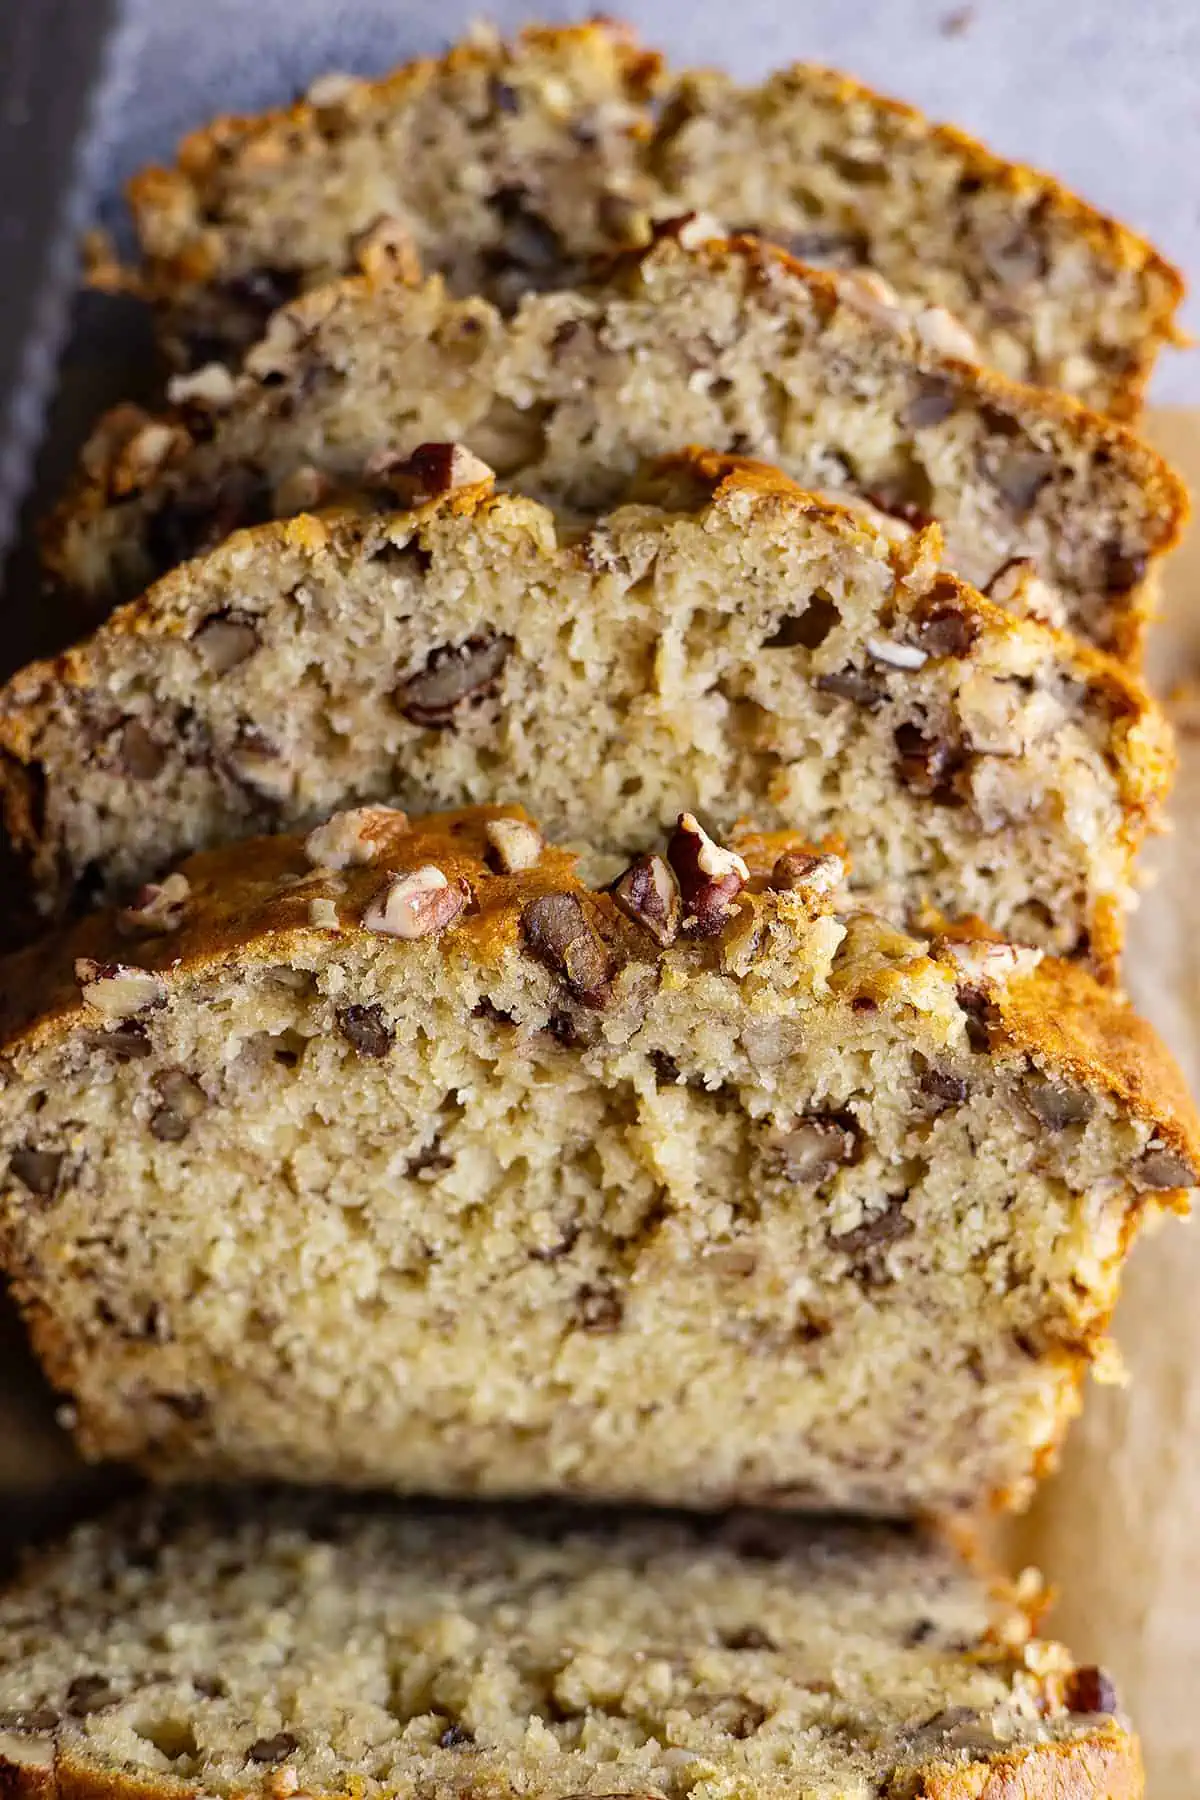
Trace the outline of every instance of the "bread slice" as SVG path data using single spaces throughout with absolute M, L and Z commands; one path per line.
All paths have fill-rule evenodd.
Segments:
M 260 839 L 194 859 L 122 914 L 100 914 L 6 967 L 0 1102 L 0 1250 L 52 1381 L 67 1394 L 88 1454 L 134 1459 L 157 1477 L 256 1475 L 433 1493 L 554 1493 L 708 1507 L 748 1501 L 900 1513 L 1022 1499 L 1059 1440 L 1103 1335 L 1136 1221 L 1195 1180 L 1200 1126 L 1165 1050 L 1127 1008 L 1078 969 L 986 940 L 927 943 L 831 908 L 840 868 L 782 836 L 725 850 L 685 815 L 663 853 L 646 850 L 606 893 L 588 890 L 517 808 L 413 819 L 369 808 L 337 815 L 310 835 Z
M 484 299 L 452 300 L 439 278 L 413 286 L 389 268 L 312 293 L 278 314 L 237 381 L 214 368 L 175 389 L 187 406 L 164 420 L 124 407 L 102 422 L 85 454 L 78 482 L 49 529 L 50 564 L 60 579 L 98 603 L 112 604 L 230 529 L 311 503 L 321 475 L 353 480 L 389 453 L 407 455 L 419 442 L 460 440 L 525 491 L 563 507 L 594 509 L 618 497 L 639 459 L 694 442 L 772 460 L 806 488 L 861 497 L 908 524 L 939 520 L 952 569 L 1000 597 L 1011 593 L 1099 645 L 1135 655 L 1146 607 L 1145 578 L 1151 562 L 1174 542 L 1187 506 L 1183 487 L 1158 456 L 1129 433 L 1060 396 L 1018 387 L 930 346 L 918 328 L 851 278 L 811 272 L 754 240 L 712 241 L 681 225 L 591 289 L 529 298 L 510 322 Z M 1028 558 L 1038 579 L 1033 598 L 1013 575 Z
M 1134 1800 L 1142 1793 L 1139 1755 L 1108 1676 L 1031 1633 L 1030 1592 L 998 1592 L 943 1545 L 895 1527 L 789 1521 L 749 1513 L 721 1523 L 563 1512 L 395 1511 L 321 1498 L 265 1496 L 154 1501 L 81 1528 L 0 1601 L 0 1785 L 16 1800 L 86 1793 L 98 1800 L 173 1800 L 190 1794 L 272 1800 L 282 1793 L 451 1796 L 680 1795 L 711 1789 L 766 1800 L 818 1794 L 825 1800 L 972 1800 L 1009 1793 L 1025 1800 Z
M 872 267 L 915 307 L 945 306 L 968 325 L 985 360 L 1011 376 L 1058 386 L 1120 417 L 1134 414 L 1159 347 L 1170 341 L 1183 281 L 1152 247 L 1037 172 L 998 158 L 968 138 L 829 70 L 799 64 L 747 89 L 712 71 L 667 77 L 657 56 L 639 49 L 628 28 L 601 21 L 565 30 L 535 28 L 508 46 L 482 33 L 438 62 L 420 62 L 375 82 L 327 76 L 297 105 L 252 119 L 222 119 L 185 140 L 174 169 L 151 168 L 134 181 L 129 194 L 145 260 L 142 276 L 176 356 L 188 366 L 245 349 L 276 304 L 353 266 L 373 228 L 408 234 L 429 268 L 445 273 L 455 293 L 483 292 L 505 305 L 527 290 L 570 285 L 588 254 L 644 239 L 652 219 L 700 207 L 733 227 L 774 237 L 807 263 Z
M 936 528 L 895 545 L 871 522 L 806 494 L 766 466 L 691 451 L 643 474 L 624 505 L 572 533 L 535 501 L 494 492 L 485 466 L 460 447 L 431 445 L 390 475 L 394 488 L 430 496 L 412 512 L 345 510 L 247 530 L 173 573 L 72 652 L 22 672 L 0 695 L 0 780 L 10 837 L 29 860 L 45 916 L 59 915 L 82 897 L 120 897 L 190 851 L 263 830 L 304 825 L 353 800 L 392 799 L 414 808 L 522 798 L 552 834 L 625 858 L 687 809 L 725 833 L 741 819 L 848 846 L 857 899 L 904 923 L 927 911 L 980 915 L 1005 934 L 1109 968 L 1119 951 L 1135 850 L 1163 797 L 1173 758 L 1166 720 L 1120 664 L 1040 625 L 1008 615 L 938 568 Z
M 1185 292 L 1182 276 L 1147 243 L 1038 171 L 1000 158 L 971 138 L 830 69 L 801 63 L 773 74 L 760 86 L 743 87 L 717 70 L 685 72 L 673 86 L 649 151 L 654 170 L 673 208 L 712 211 L 732 229 L 761 231 L 807 263 L 868 266 L 917 306 L 946 308 L 972 332 L 984 362 L 1014 379 L 1058 388 L 1115 417 L 1136 417 L 1158 351 L 1179 338 L 1172 320 Z

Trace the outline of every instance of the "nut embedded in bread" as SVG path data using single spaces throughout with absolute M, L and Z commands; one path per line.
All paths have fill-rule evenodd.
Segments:
M 619 497 L 640 459 L 693 443 L 770 459 L 806 488 L 867 503 L 904 530 L 936 519 L 944 529 L 948 565 L 1013 610 L 1033 611 L 1103 646 L 1135 655 L 1146 610 L 1145 576 L 1174 540 L 1187 507 L 1183 487 L 1157 455 L 1128 432 L 1061 396 L 1017 386 L 929 345 L 902 312 L 882 303 L 855 278 L 811 271 L 753 240 L 705 241 L 681 224 L 591 287 L 528 298 L 511 320 L 483 299 L 452 300 L 439 278 L 416 286 L 385 271 L 314 291 L 276 315 L 239 376 L 205 399 L 188 386 L 188 403 L 161 421 L 125 407 L 103 419 L 46 537 L 48 560 L 58 578 L 97 604 L 110 605 L 237 526 L 319 505 L 331 482 L 354 483 L 425 441 L 460 441 L 523 491 L 569 509 L 594 510 Z
M 521 797 L 553 835 L 626 858 L 687 809 L 725 833 L 741 820 L 844 844 L 857 898 L 902 922 L 926 911 L 979 916 L 1004 934 L 1109 968 L 1119 950 L 1134 851 L 1157 811 L 1173 761 L 1168 730 L 1151 700 L 1121 666 L 1035 623 L 1014 619 L 938 568 L 936 530 L 894 545 L 874 522 L 800 492 L 772 469 L 692 451 L 646 472 L 616 509 L 570 531 L 535 501 L 493 492 L 486 468 L 460 448 L 432 445 L 385 475 L 393 490 L 425 501 L 416 512 L 332 511 L 242 533 L 169 576 L 65 657 L 26 670 L 0 693 L 0 781 L 10 835 L 30 864 L 45 917 L 61 913 L 81 892 L 123 898 L 189 852 L 265 829 L 296 828 L 350 802 L 386 798 L 415 809 Z
M 594 891 L 516 809 L 480 809 L 421 820 L 376 808 L 341 815 L 309 836 L 259 839 L 184 864 L 168 927 L 102 914 L 6 965 L 0 1103 L 0 1253 L 51 1379 L 70 1396 L 84 1446 L 166 1477 L 261 1475 L 448 1494 L 556 1493 L 709 1507 L 749 1501 L 897 1513 L 1020 1500 L 1057 1445 L 1103 1334 L 1138 1217 L 1194 1181 L 1200 1129 L 1172 1063 L 1145 1025 L 1083 972 L 993 940 L 909 938 L 870 915 L 837 916 L 837 870 L 786 836 L 719 845 L 687 815 L 634 878 Z
M 456 293 L 482 292 L 509 306 L 525 291 L 570 286 L 587 256 L 643 239 L 653 220 L 696 209 L 784 244 L 803 262 L 875 270 L 915 309 L 956 314 L 977 342 L 981 359 L 1012 376 L 1061 388 L 1116 416 L 1134 415 L 1158 350 L 1171 340 L 1183 282 L 1151 246 L 1038 172 L 1000 159 L 970 139 L 825 68 L 798 64 L 745 89 L 714 71 L 668 73 L 625 27 L 603 20 L 566 30 L 535 28 L 506 45 L 486 35 L 374 82 L 326 76 L 294 107 L 249 119 L 221 119 L 184 141 L 176 167 L 145 170 L 129 190 L 145 263 L 140 277 L 157 306 L 170 349 L 188 366 L 244 349 L 274 306 L 407 238 Z
M 1090 1795 L 1139 1800 L 1140 1754 L 1107 1675 L 1032 1634 L 1028 1590 L 1001 1590 L 936 1541 L 894 1526 L 795 1521 L 748 1513 L 720 1522 L 558 1511 L 400 1510 L 317 1497 L 261 1495 L 149 1500 L 79 1529 L 0 1600 L 0 1785 L 17 1800 L 72 1790 L 111 1800 L 136 1792 L 152 1800 L 198 1792 L 225 1800 L 275 1800 L 290 1794 L 426 1795 L 435 1800 L 471 1793 L 687 1796 L 716 1789 L 760 1800 L 822 1799 L 967 1800 L 1003 1792 L 1034 1800 Z

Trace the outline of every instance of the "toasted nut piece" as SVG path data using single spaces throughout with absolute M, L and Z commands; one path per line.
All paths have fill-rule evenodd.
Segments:
M 485 834 L 489 847 L 487 862 L 501 873 L 516 874 L 537 864 L 544 848 L 544 841 L 538 829 L 530 823 L 518 820 L 502 818 L 489 821 L 485 827 Z
M 393 838 L 408 830 L 408 816 L 400 809 L 382 806 L 368 806 L 335 813 L 322 825 L 310 832 L 305 842 L 305 852 L 312 866 L 337 870 L 373 862 L 386 848 Z
M 74 969 L 83 1000 L 107 1017 L 119 1018 L 156 1008 L 166 1001 L 166 984 L 160 977 L 146 970 L 117 963 L 102 963 L 90 958 L 77 958 Z
M 1063 1702 L 1071 1712 L 1092 1714 L 1115 1714 L 1119 1707 L 1119 1698 L 1112 1678 L 1102 1667 L 1086 1666 L 1074 1669 L 1064 1683 Z
M 118 929 L 124 934 L 165 934 L 176 930 L 183 922 L 191 892 L 188 878 L 176 871 L 170 874 L 160 883 L 149 883 L 140 888 L 129 905 L 118 914 Z
M 679 888 L 672 870 L 662 856 L 649 852 L 637 858 L 612 886 L 611 891 L 616 904 L 629 918 L 646 929 L 660 946 L 669 946 L 678 936 L 681 907 Z
M 210 672 L 219 675 L 227 673 L 248 659 L 260 645 L 258 630 L 253 622 L 233 612 L 217 613 L 204 621 L 192 636 L 192 641 Z
M 770 888 L 776 891 L 790 891 L 823 895 L 834 892 L 845 879 L 846 869 L 843 859 L 833 854 L 813 854 L 797 852 L 785 852 L 775 863 L 769 882 Z
M 444 873 L 434 865 L 425 865 L 393 879 L 367 910 L 362 920 L 366 930 L 410 940 L 420 939 L 439 933 L 452 923 L 466 905 L 467 895 L 464 885 L 450 883 Z
M 1005 982 L 1015 977 L 1032 973 L 1042 959 L 1043 952 L 1035 948 L 985 940 L 941 940 L 939 950 L 956 964 L 959 970 L 974 981 Z
M 914 329 L 923 346 L 939 355 L 973 363 L 980 362 L 979 348 L 971 332 L 950 312 L 942 306 L 931 306 L 918 311 L 913 318 Z
M 690 813 L 682 813 L 667 849 L 667 858 L 678 880 L 684 911 L 682 927 L 685 933 L 704 936 L 717 935 L 733 915 L 736 900 L 749 878 L 748 866 L 739 855 L 717 844 Z
M 1134 1176 L 1142 1185 L 1158 1189 L 1185 1188 L 1197 1185 L 1197 1172 L 1185 1158 L 1158 1145 L 1152 1145 L 1135 1165 Z
M 309 901 L 308 915 L 310 924 L 319 929 L 338 929 L 339 919 L 336 903 L 329 898 L 315 897 Z
M 407 506 L 416 506 L 457 490 L 494 482 L 494 471 L 469 449 L 460 444 L 444 442 L 422 443 L 406 458 L 389 451 L 373 458 L 366 471 L 371 480 L 387 487 Z
M 478 635 L 463 643 L 440 646 L 430 653 L 424 668 L 411 676 L 395 690 L 395 702 L 405 719 L 424 728 L 439 729 L 454 726 L 459 706 L 487 693 L 497 681 L 512 650 L 514 640 L 506 635 Z
M 915 671 L 923 667 L 928 658 L 928 653 L 920 648 L 883 639 L 869 638 L 866 644 L 868 654 L 874 661 L 900 670 Z
M 823 1183 L 839 1168 L 854 1161 L 858 1151 L 859 1135 L 853 1124 L 840 1117 L 818 1115 L 801 1118 L 790 1128 L 774 1135 L 770 1141 L 770 1152 L 786 1182 L 794 1184 Z
M 526 947 L 552 973 L 564 979 L 573 992 L 588 1004 L 596 1005 L 602 1003 L 612 972 L 612 959 L 596 932 L 580 900 L 573 894 L 551 893 L 534 899 L 523 910 L 521 921 Z

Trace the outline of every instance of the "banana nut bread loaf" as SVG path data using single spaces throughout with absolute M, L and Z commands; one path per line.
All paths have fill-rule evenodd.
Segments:
M 747 89 L 712 71 L 667 77 L 657 56 L 641 50 L 627 28 L 603 21 L 567 30 L 533 29 L 508 46 L 485 36 L 376 82 L 326 76 L 300 104 L 253 119 L 223 119 L 185 140 L 175 168 L 144 171 L 129 193 L 144 256 L 143 286 L 155 302 L 175 355 L 189 366 L 245 348 L 275 305 L 351 267 L 373 229 L 409 234 L 427 267 L 445 273 L 455 293 L 483 292 L 506 306 L 528 290 L 571 284 L 588 255 L 644 239 L 653 220 L 695 208 L 714 212 L 728 227 L 772 236 L 808 263 L 875 269 L 914 307 L 945 306 L 970 328 L 986 361 L 1012 376 L 1060 387 L 1117 416 L 1134 414 L 1159 347 L 1171 340 L 1182 280 L 1151 246 L 1033 170 L 999 159 L 970 139 L 829 70 L 799 64 Z
M 806 488 L 861 497 L 904 522 L 940 521 L 954 571 L 1104 646 L 1135 654 L 1143 616 L 1147 567 L 1175 540 L 1187 505 L 1183 487 L 1158 456 L 1129 433 L 1061 396 L 1017 386 L 948 355 L 852 277 L 810 271 L 754 240 L 708 240 L 694 223 L 668 230 L 651 250 L 621 259 L 599 286 L 527 299 L 510 321 L 483 299 L 453 300 L 439 277 L 415 285 L 391 264 L 310 294 L 278 313 L 237 381 L 217 367 L 183 381 L 177 413 L 156 420 L 128 406 L 103 419 L 85 452 L 78 480 L 48 529 L 49 564 L 65 584 L 106 605 L 137 592 L 158 574 L 240 525 L 313 504 L 325 476 L 348 481 L 425 441 L 461 441 L 525 491 L 563 507 L 596 508 L 619 496 L 640 456 L 668 453 L 689 442 L 772 460 Z
M 721 1794 L 756 1800 L 1017 1800 L 1139 1800 L 1140 1758 L 1108 1675 L 1032 1634 L 1033 1583 L 998 1590 L 941 1544 L 893 1526 L 789 1520 L 749 1513 L 718 1522 L 549 1511 L 392 1510 L 320 1497 L 254 1495 L 218 1501 L 172 1495 L 81 1527 L 0 1599 L 0 1787 L 15 1800 L 88 1793 L 95 1800 L 171 1800 L 189 1795 L 268 1800 L 290 1794 L 416 1795 L 645 1796 L 650 1800 Z
M 745 820 L 845 845 L 859 902 L 908 923 L 933 908 L 948 916 L 978 915 L 1007 936 L 1108 967 L 1118 955 L 1136 846 L 1157 812 L 1174 759 L 1165 719 L 1122 665 L 1040 625 L 1008 615 L 937 567 L 937 528 L 893 544 L 871 521 L 811 497 L 767 467 L 692 451 L 644 472 L 625 503 L 580 532 L 562 529 L 538 502 L 493 491 L 488 468 L 460 447 L 431 444 L 390 474 L 394 488 L 427 498 L 412 511 L 333 510 L 243 532 L 171 574 L 65 656 L 24 670 L 0 694 L 0 785 L 10 837 L 29 863 L 45 918 L 99 895 L 113 900 L 168 869 L 183 853 L 260 831 L 307 824 L 354 800 L 391 799 L 413 809 L 521 799 L 553 835 L 625 856 L 687 809 L 723 833 Z
M 589 890 L 518 809 L 480 809 L 419 820 L 371 808 L 337 815 L 310 835 L 259 839 L 195 858 L 121 914 L 101 914 L 6 965 L 0 1047 L 0 1251 L 52 1382 L 67 1393 L 87 1452 L 135 1460 L 157 1477 L 257 1475 L 444 1494 L 569 1494 L 705 1506 L 740 1501 L 899 1513 L 1021 1498 L 1058 1443 L 1111 1313 L 1123 1257 L 1143 1211 L 1174 1204 L 1195 1175 L 1200 1123 L 1154 1034 L 1083 971 L 992 940 L 917 941 L 865 914 L 842 919 L 831 908 L 840 868 L 782 834 L 725 850 L 685 814 L 663 853 L 644 851 L 605 893 Z

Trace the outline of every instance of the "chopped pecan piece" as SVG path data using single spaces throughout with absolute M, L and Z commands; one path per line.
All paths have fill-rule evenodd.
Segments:
M 231 610 L 213 615 L 203 622 L 191 638 L 210 675 L 222 675 L 228 673 L 249 658 L 259 646 L 260 640 L 257 627 L 250 619 Z
M 1110 1675 L 1102 1668 L 1094 1665 L 1077 1668 L 1066 1678 L 1063 1695 L 1064 1703 L 1071 1712 L 1091 1714 L 1115 1714 L 1120 1706 L 1115 1685 Z
M 395 690 L 395 703 L 404 717 L 420 727 L 439 729 L 453 726 L 458 708 L 468 701 L 478 699 L 494 688 L 513 647 L 513 639 L 505 635 L 475 636 L 462 644 L 442 646 L 430 653 L 424 669 L 411 676 Z
M 395 1037 L 381 1006 L 377 1004 L 364 1005 L 353 1004 L 338 1009 L 336 1016 L 339 1032 L 360 1055 L 377 1060 L 386 1057 L 394 1046 Z
M 118 929 L 125 934 L 145 933 L 150 935 L 172 933 L 182 924 L 190 896 L 190 884 L 187 877 L 177 872 L 167 875 L 161 883 L 148 883 L 138 890 L 130 904 L 118 914 Z
M 9 1173 L 30 1192 L 40 1198 L 51 1198 L 57 1190 L 62 1168 L 65 1158 L 63 1153 L 28 1147 L 14 1152 L 9 1163 Z
M 382 806 L 367 806 L 335 813 L 326 822 L 309 833 L 305 841 L 305 854 L 313 867 L 339 870 L 376 861 L 394 838 L 408 831 L 408 816 L 399 809 Z
M 603 1002 L 612 974 L 612 958 L 595 930 L 579 898 L 574 894 L 553 893 L 538 897 L 527 904 L 520 917 L 525 946 L 550 971 L 564 980 L 573 992 L 587 1004 L 597 1005 Z
M 77 958 L 73 969 L 84 1001 L 106 1016 L 118 1018 L 154 1009 L 166 1002 L 166 984 L 159 976 L 137 967 L 111 962 L 102 963 L 90 958 Z
M 852 1162 L 857 1154 L 860 1140 L 857 1124 L 845 1114 L 803 1116 L 794 1126 L 773 1136 L 770 1146 L 772 1157 L 786 1181 L 793 1184 L 820 1184 L 828 1180 L 839 1168 Z
M 673 943 L 678 935 L 681 907 L 679 888 L 671 868 L 662 856 L 650 853 L 638 857 L 613 885 L 611 890 L 615 902 L 628 917 L 646 929 L 660 946 L 666 947 Z
M 407 506 L 417 506 L 455 491 L 492 482 L 495 474 L 486 463 L 463 445 L 449 442 L 428 442 L 420 445 L 405 458 L 387 452 L 370 463 L 368 474 L 373 482 L 385 486 Z
M 714 842 L 690 813 L 682 813 L 667 849 L 667 858 L 677 878 L 683 907 L 682 930 L 700 936 L 717 935 L 734 915 L 737 899 L 749 878 L 749 869 L 741 857 Z
M 456 919 L 466 904 L 468 896 L 465 883 L 450 883 L 444 873 L 434 865 L 425 865 L 405 874 L 393 878 L 367 909 L 362 922 L 366 930 L 407 940 L 417 940 L 440 933 Z
M 1025 1100 L 1030 1109 L 1041 1122 L 1053 1131 L 1060 1131 L 1077 1124 L 1085 1124 L 1092 1116 L 1095 1109 L 1095 1098 L 1085 1090 L 1066 1087 L 1050 1080 L 1032 1079 L 1025 1084 Z
M 1159 1146 L 1154 1146 L 1145 1152 L 1135 1167 L 1135 1176 L 1141 1185 L 1156 1189 L 1187 1188 L 1197 1185 L 1197 1172 L 1190 1162 L 1181 1155 Z
M 535 866 L 540 858 L 545 844 L 539 831 L 530 821 L 502 818 L 488 821 L 485 827 L 485 836 L 488 846 L 486 858 L 489 865 L 503 874 L 516 874 Z

